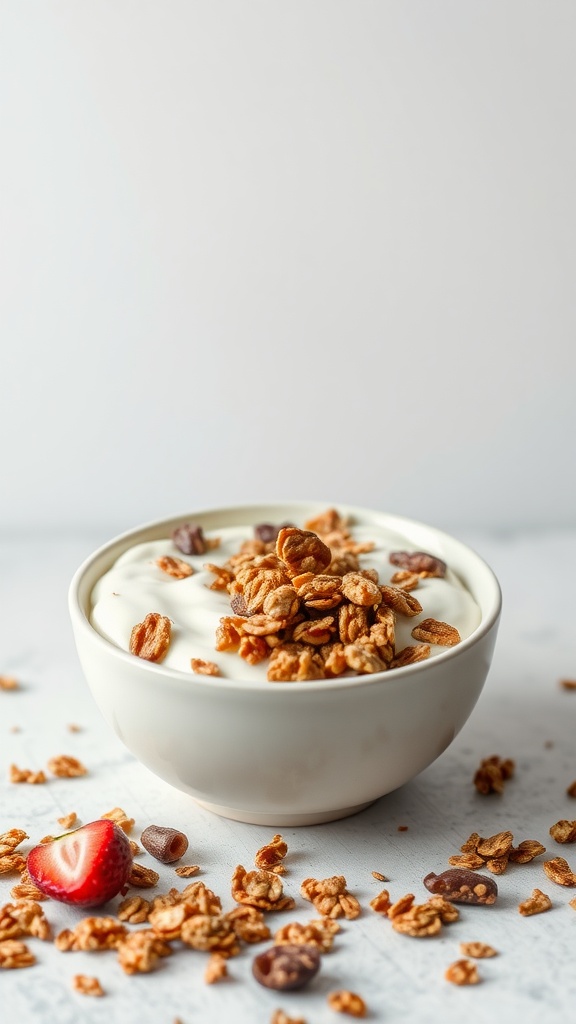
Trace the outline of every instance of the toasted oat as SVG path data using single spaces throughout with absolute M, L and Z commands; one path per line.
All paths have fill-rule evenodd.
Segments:
M 279 874 L 284 874 L 286 870 L 285 866 L 283 862 L 288 850 L 288 846 L 280 834 L 275 834 L 269 843 L 260 848 L 255 855 L 255 864 L 257 868 L 267 870 Z
M 50 758 L 47 765 L 49 772 L 57 777 L 68 778 L 83 776 L 87 773 L 87 768 L 76 758 L 69 755 L 60 755 Z
M 323 916 L 331 918 L 337 918 L 343 916 L 349 920 L 357 918 L 361 911 L 358 899 L 348 892 L 345 876 L 333 876 L 322 880 L 307 878 L 301 884 L 300 891 L 302 896 L 311 902 L 319 913 Z
M 194 572 L 193 567 L 185 560 L 167 555 L 156 558 L 156 565 L 165 573 L 175 579 L 180 580 L 191 576 Z
M 372 871 L 372 875 L 376 880 L 381 882 L 385 882 L 389 881 L 388 877 L 381 873 L 377 871 Z
M 72 985 L 73 989 L 83 995 L 97 997 L 101 997 L 106 994 L 98 978 L 94 976 L 90 976 L 82 974 L 78 974 L 72 977 Z
M 111 916 L 89 916 L 82 919 L 72 931 L 66 930 L 57 937 L 56 943 L 61 950 L 79 950 L 90 952 L 117 948 L 127 935 L 128 931 L 120 921 Z
M 556 842 L 564 844 L 576 842 L 576 821 L 572 821 L 564 819 L 560 820 L 550 827 L 549 832 Z
M 142 622 L 135 625 L 132 630 L 129 643 L 129 649 L 131 653 L 141 658 L 154 662 L 161 662 L 169 647 L 171 638 L 171 621 L 167 617 L 151 611 Z
M 76 812 L 70 812 L 70 813 L 61 817 L 57 819 L 59 825 L 66 830 L 70 830 L 77 821 L 77 817 Z
M 27 935 L 44 940 L 51 939 L 51 927 L 41 907 L 37 902 L 30 900 L 24 900 L 13 904 L 9 903 L 0 908 L 0 940 L 12 939 Z
M 569 866 L 567 861 L 563 857 L 558 857 L 544 862 L 543 867 L 548 878 L 558 884 L 568 887 L 576 886 L 576 876 Z
M 367 1013 L 367 1005 L 360 995 L 354 992 L 347 990 L 338 990 L 328 994 L 327 1001 L 330 1008 L 336 1012 L 343 1013 L 358 1018 L 366 1017 Z
M 123 809 L 119 807 L 116 807 L 100 816 L 101 819 L 110 820 L 120 827 L 127 835 L 129 835 L 135 823 L 135 819 L 129 817 Z
M 326 953 L 332 950 L 335 935 L 340 929 L 339 923 L 329 918 L 323 918 L 302 924 L 298 922 L 291 922 L 278 930 L 274 936 L 274 945 L 310 945 L 315 947 L 322 953 Z
M 216 676 L 220 675 L 220 671 L 219 667 L 215 662 L 199 658 L 191 658 L 191 662 L 190 662 L 192 671 L 196 674 L 211 676 Z
M 147 920 L 151 909 L 151 903 L 142 897 L 138 896 L 129 896 L 120 903 L 117 910 L 117 915 L 120 921 L 135 924 L 142 923 Z
M 424 904 L 412 904 L 400 913 L 395 911 L 393 906 L 388 913 L 391 919 L 394 930 L 412 937 L 428 937 L 436 935 L 441 930 L 442 918 L 438 909 L 430 903 Z
M 194 949 L 220 954 L 225 957 L 235 956 L 240 952 L 240 948 L 235 931 L 230 920 L 224 915 L 204 915 L 198 914 L 188 918 L 183 923 L 180 935 L 181 940 Z
M 175 872 L 178 876 L 183 877 L 191 877 L 197 874 L 200 870 L 200 865 L 181 865 L 175 868 Z
M 159 882 L 159 873 L 152 869 L 140 864 L 133 863 L 131 872 L 127 884 L 130 886 L 140 888 L 152 888 Z
M 139 973 L 148 973 L 154 969 L 159 958 L 172 954 L 172 949 L 169 944 L 158 937 L 152 929 L 144 929 L 128 934 L 118 945 L 118 960 L 120 965 L 125 973 L 131 975 Z
M 447 623 L 431 618 L 422 619 L 419 624 L 412 629 L 411 634 L 413 638 L 427 643 L 431 643 L 450 647 L 459 643 L 461 639 L 459 632 L 455 627 Z
M 476 959 L 490 958 L 499 955 L 496 949 L 490 945 L 484 942 L 477 941 L 475 942 L 460 942 L 460 951 L 464 957 L 470 957 Z
M 412 617 L 420 613 L 423 610 L 419 600 L 403 587 L 385 585 L 380 588 L 382 601 L 386 605 L 397 613 L 407 617 Z M 425 636 L 418 639 L 430 639 Z M 425 620 L 428 622 L 432 622 L 436 620 Z
M 28 835 L 24 830 L 13 828 L 0 834 L 0 856 L 11 853 L 26 839 L 30 837 Z
M 294 899 L 283 894 L 283 886 L 278 874 L 266 870 L 246 871 L 242 865 L 238 865 L 233 873 L 232 882 L 232 897 L 236 902 L 250 905 L 263 910 L 277 910 L 292 909 L 294 905 Z
M 18 940 L 12 939 L 7 939 L 0 942 L 0 969 L 17 969 L 32 966 L 36 961 L 35 956 L 31 953 L 26 944 Z
M 493 792 L 502 793 L 506 781 L 513 776 L 515 769 L 515 762 L 509 758 L 503 759 L 498 755 L 493 755 L 482 760 L 479 767 L 475 773 L 473 780 L 474 785 L 481 795 L 487 795 Z
M 20 685 L 18 680 L 14 677 L 6 675 L 0 675 L 0 690 L 6 691 L 18 689 Z
M 45 774 L 42 770 L 34 771 L 27 769 L 20 769 L 15 764 L 11 764 L 9 770 L 9 782 L 14 783 L 43 784 L 47 781 Z
M 0 875 L 14 872 L 18 873 L 22 873 L 26 866 L 26 859 L 18 853 L 11 853 L 0 856 Z
M 260 910 L 247 904 L 242 904 L 225 915 L 239 939 L 249 944 L 253 944 L 265 941 L 270 938 L 271 932 L 264 920 L 264 913 Z
M 33 883 L 27 870 L 24 870 L 21 875 L 20 883 L 14 886 L 10 891 L 11 897 L 16 900 L 31 900 L 40 902 L 49 898 Z
M 546 852 L 546 848 L 538 841 L 529 839 L 519 843 L 517 847 L 512 847 L 509 851 L 509 861 L 522 864 L 530 862 L 538 856 Z
M 390 584 L 393 586 L 398 587 L 406 591 L 410 591 L 417 588 L 419 585 L 421 577 L 416 573 L 406 569 L 400 569 L 390 577 Z
M 523 916 L 530 916 L 548 911 L 552 908 L 552 902 L 548 895 L 544 894 L 540 889 L 535 888 L 532 893 L 531 897 L 520 903 L 518 907 L 519 913 Z
M 416 663 L 425 660 L 429 657 L 431 648 L 428 644 L 419 644 L 415 645 L 410 645 L 404 648 L 394 657 L 390 663 L 390 668 L 397 668 Z
M 207 984 L 213 984 L 218 982 L 227 976 L 228 971 L 226 958 L 219 953 L 212 953 L 205 968 L 204 979 Z
M 480 978 L 476 965 L 473 961 L 466 959 L 460 959 L 449 965 L 445 972 L 445 979 L 451 983 L 460 986 L 476 984 L 480 982 Z

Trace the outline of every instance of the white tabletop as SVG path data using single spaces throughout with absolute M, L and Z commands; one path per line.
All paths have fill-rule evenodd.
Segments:
M 558 819 L 576 819 L 576 803 L 565 790 L 576 777 L 574 729 L 576 694 L 561 688 L 560 679 L 576 677 L 571 578 L 576 564 L 576 533 L 497 536 L 461 531 L 459 537 L 473 546 L 494 567 L 503 588 L 504 610 L 493 666 L 476 710 L 450 748 L 412 783 L 383 798 L 359 815 L 326 825 L 281 829 L 288 846 L 284 887 L 296 900 L 295 910 L 268 916 L 272 931 L 289 920 L 307 921 L 318 915 L 299 893 L 301 879 L 342 874 L 363 908 L 359 919 L 345 922 L 313 983 L 299 992 L 280 994 L 263 989 L 251 975 L 251 959 L 264 946 L 244 946 L 240 955 L 229 961 L 229 978 L 211 986 L 203 981 L 206 954 L 179 947 L 149 975 L 127 976 L 113 953 L 60 952 L 51 942 L 26 939 L 38 962 L 28 969 L 0 971 L 2 1019 L 17 1022 L 89 1022 L 157 1024 L 192 1023 L 268 1024 L 275 1007 L 311 1024 L 341 1021 L 327 1005 L 327 993 L 340 988 L 357 991 L 367 1003 L 370 1021 L 395 1022 L 520 1020 L 525 1023 L 573 1019 L 576 990 L 574 963 L 576 912 L 568 905 L 576 891 L 550 882 L 542 868 L 543 859 L 562 855 L 576 869 L 576 849 L 555 843 L 548 830 Z M 224 910 L 233 909 L 229 880 L 237 863 L 251 869 L 256 850 L 271 838 L 273 830 L 215 817 L 153 776 L 127 752 L 99 714 L 81 674 L 68 621 L 66 591 L 73 570 L 105 536 L 87 536 L 70 539 L 20 538 L 0 542 L 0 674 L 17 676 L 20 688 L 0 693 L 0 832 L 17 827 L 29 833 L 23 851 L 48 834 L 58 834 L 57 818 L 74 810 L 83 824 L 120 805 L 135 821 L 134 840 L 149 823 L 171 825 L 187 833 L 191 845 L 185 861 L 200 864 L 199 879 L 221 896 Z M 548 853 L 527 865 L 510 865 L 497 880 L 500 895 L 493 907 L 461 907 L 460 919 L 433 938 L 412 938 L 399 934 L 367 905 L 382 887 L 371 872 L 384 873 L 393 900 L 411 891 L 421 903 L 429 896 L 421 881 L 429 871 L 441 872 L 472 831 L 488 836 L 503 830 L 513 831 L 515 844 L 527 838 L 542 841 Z M 69 779 L 51 778 L 44 786 L 9 783 L 9 765 L 39 770 L 55 754 L 75 755 L 89 768 L 86 777 Z M 490 942 L 500 955 L 478 962 L 481 984 L 458 988 L 444 980 L 445 967 L 461 957 L 460 941 Z M 514 759 L 517 769 L 501 795 L 481 796 L 471 782 L 481 759 L 493 754 Z M 51 900 L 41 904 L 56 934 L 86 914 Z M 538 887 L 552 898 L 551 912 L 523 918 L 516 908 Z M 80 973 L 97 976 L 107 994 L 101 999 L 85 997 L 72 990 L 71 978 Z M 142 892 L 145 896 L 187 883 L 144 853 L 139 861 L 160 871 L 158 888 Z M 0 904 L 8 903 L 17 875 L 0 875 Z M 114 913 L 117 899 L 98 912 Z

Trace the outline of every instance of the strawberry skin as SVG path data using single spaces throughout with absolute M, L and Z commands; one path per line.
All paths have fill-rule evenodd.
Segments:
M 62 902 L 84 907 L 98 906 L 119 893 L 126 883 L 132 870 L 132 853 L 128 837 L 115 823 L 107 819 L 100 819 L 31 849 L 27 859 L 27 868 L 33 882 L 44 894 Z

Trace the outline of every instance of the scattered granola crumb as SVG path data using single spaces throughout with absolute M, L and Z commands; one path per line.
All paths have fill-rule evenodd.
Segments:
M 408 831 L 409 827 L 410 826 L 404 825 L 398 825 L 397 830 L 399 832 L 403 832 Z
M 49 771 L 56 777 L 67 778 L 79 777 L 87 774 L 87 768 L 76 758 L 69 755 L 58 755 L 49 760 L 47 766 Z
M 275 834 L 269 843 L 260 848 L 255 855 L 255 864 L 257 868 L 270 871 L 277 874 L 284 874 L 286 871 L 283 861 L 287 853 L 288 849 L 287 845 L 280 834 Z
M 35 956 L 31 953 L 26 944 L 15 939 L 7 939 L 0 942 L 0 969 L 17 969 L 32 966 L 36 961 Z
M 0 675 L 0 690 L 6 691 L 19 689 L 20 685 L 18 680 L 14 677 L 5 675 Z
M 389 881 L 389 878 L 383 874 L 377 871 L 372 871 L 372 875 L 376 880 L 381 882 L 385 882 Z
M 9 771 L 9 782 L 14 783 L 43 784 L 47 781 L 45 774 L 42 770 L 36 771 L 25 769 L 19 769 L 15 764 L 11 764 Z
M 197 874 L 200 870 L 200 865 L 181 865 L 175 869 L 175 873 L 181 877 L 190 877 Z
M 549 828 L 549 832 L 556 842 L 563 844 L 576 842 L 576 820 L 572 820 L 561 819 Z
M 483 795 L 487 795 L 494 792 L 499 794 L 503 792 L 504 784 L 507 780 L 513 776 L 515 768 L 515 764 L 513 760 L 509 758 L 504 759 L 497 755 L 493 755 L 482 760 L 479 767 L 475 773 L 473 780 L 474 785 L 479 793 Z
M 210 676 L 220 676 L 220 671 L 219 667 L 215 662 L 199 658 L 192 658 L 190 663 L 191 665 L 192 673 Z
M 207 984 L 214 984 L 227 976 L 228 972 L 226 959 L 221 953 L 214 953 L 210 955 L 205 971 L 204 979 Z
M 301 883 L 300 890 L 302 896 L 311 902 L 319 913 L 323 916 L 334 918 L 343 916 L 349 920 L 357 918 L 361 911 L 360 905 L 356 897 L 348 892 L 345 876 L 333 876 L 322 880 L 307 878 Z
M 57 819 L 59 825 L 61 825 L 65 830 L 69 830 L 78 820 L 76 812 L 70 812 L 70 813 L 61 817 Z
M 135 819 L 129 818 L 124 810 L 120 807 L 116 807 L 100 816 L 103 819 L 109 819 L 116 823 L 126 834 L 130 833 L 135 823 Z
M 68 731 L 72 733 L 76 733 L 81 731 L 82 727 L 80 725 L 73 723 L 69 723 L 67 727 Z
M 306 1024 L 305 1018 L 297 1018 L 289 1017 L 281 1008 L 274 1011 L 270 1020 L 270 1024 Z
M 83 995 L 97 997 L 104 996 L 104 991 L 97 977 L 90 976 L 82 974 L 79 974 L 72 977 L 72 987 L 78 992 Z
M 567 788 L 566 792 L 568 796 L 572 798 L 576 798 L 576 780 L 573 780 Z
M 557 857 L 543 863 L 543 868 L 548 878 L 558 884 L 569 887 L 576 886 L 576 876 L 569 866 L 567 861 L 561 857 Z
M 530 916 L 548 911 L 552 908 L 552 902 L 548 896 L 536 887 L 532 892 L 532 896 L 519 904 L 518 909 L 519 913 L 523 916 Z
M 461 959 L 450 964 L 445 973 L 445 979 L 451 983 L 460 986 L 475 984 L 479 983 L 480 979 L 476 965 L 471 960 Z
M 359 994 L 348 990 L 340 990 L 329 993 L 327 1000 L 329 1007 L 336 1012 L 343 1013 L 358 1018 L 366 1017 L 367 1013 L 367 1007 L 365 1002 Z
M 464 957 L 471 957 L 477 959 L 489 958 L 498 955 L 497 949 L 486 943 L 476 941 L 478 942 L 460 942 L 460 951 Z
M 576 679 L 561 679 L 559 684 L 562 689 L 569 691 L 576 691 Z

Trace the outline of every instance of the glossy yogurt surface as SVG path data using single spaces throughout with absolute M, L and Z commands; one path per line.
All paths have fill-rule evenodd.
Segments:
M 207 540 L 219 538 L 219 547 L 200 555 L 184 555 L 169 538 L 137 544 L 122 554 L 115 563 L 97 582 L 92 592 L 91 623 L 102 636 L 122 649 L 128 651 L 132 628 L 151 612 L 161 613 L 172 621 L 171 643 L 162 665 L 191 674 L 191 658 L 215 662 L 222 676 L 230 679 L 266 681 L 268 660 L 252 666 L 236 653 L 216 651 L 215 646 L 216 630 L 223 616 L 232 615 L 228 592 L 209 589 L 216 577 L 204 566 L 209 562 L 221 566 L 238 551 L 243 541 L 254 538 L 253 529 L 245 525 L 204 532 Z M 445 577 L 423 578 L 413 593 L 422 606 L 422 612 L 412 617 L 396 615 L 396 650 L 418 642 L 411 637 L 411 630 L 424 618 L 433 618 L 457 627 L 462 641 L 473 632 L 481 621 L 481 611 L 471 595 L 448 565 Z M 398 533 L 374 525 L 351 525 L 351 535 L 355 541 L 374 543 L 374 549 L 360 556 L 360 569 L 377 569 L 380 584 L 388 584 L 398 567 L 389 561 L 391 551 L 416 551 L 415 545 Z M 195 569 L 191 576 L 181 579 L 172 578 L 156 564 L 156 560 L 166 555 L 185 560 Z M 450 648 L 430 644 L 430 657 L 435 657 Z

